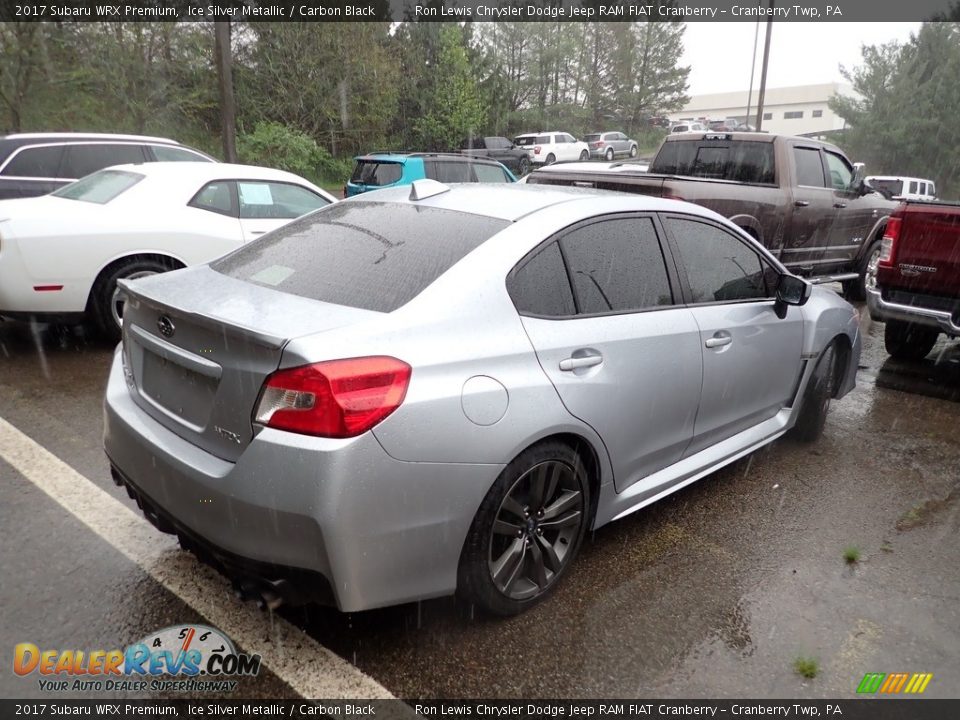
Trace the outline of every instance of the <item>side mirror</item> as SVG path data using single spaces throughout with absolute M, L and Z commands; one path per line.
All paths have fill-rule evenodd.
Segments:
M 854 171 L 850 184 L 850 189 L 855 192 L 861 195 L 871 192 L 873 190 L 865 182 L 866 171 L 864 163 L 854 163 L 853 167 Z
M 781 274 L 779 278 L 775 295 L 775 310 L 779 318 L 786 317 L 787 306 L 791 305 L 798 306 L 804 305 L 810 297 L 812 286 L 801 278 L 788 274 Z

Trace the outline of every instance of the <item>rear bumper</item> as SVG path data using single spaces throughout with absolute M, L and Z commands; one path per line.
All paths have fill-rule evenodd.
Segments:
M 867 304 L 871 317 L 874 321 L 885 322 L 889 320 L 899 320 L 935 328 L 952 336 L 960 336 L 960 300 L 957 309 L 953 311 L 942 309 L 938 309 L 900 302 L 894 302 L 884 299 L 881 290 L 877 288 L 869 288 L 867 292 Z M 917 295 L 917 302 L 922 302 L 922 298 Z
M 608 150 L 607 146 L 602 148 L 590 149 L 590 159 L 600 159 L 605 157 Z M 616 153 L 613 154 L 616 155 Z
M 130 397 L 118 354 L 114 358 L 104 404 L 104 446 L 117 479 L 128 486 L 153 523 L 188 540 L 185 544 L 238 580 L 281 582 L 276 593 L 289 599 L 324 600 L 327 595 L 342 611 L 356 611 L 454 593 L 461 549 L 476 510 L 503 466 L 401 462 L 389 456 L 371 433 L 347 440 L 320 439 L 265 428 L 250 443 L 236 463 L 224 461 L 191 444 L 144 413 Z

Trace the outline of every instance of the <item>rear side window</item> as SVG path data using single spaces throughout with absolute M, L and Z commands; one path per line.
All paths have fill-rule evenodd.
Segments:
M 795 161 L 798 186 L 819 187 L 825 187 L 823 168 L 819 151 L 815 149 L 809 148 L 795 147 L 793 150 Z
M 122 171 L 106 170 L 91 175 L 63 187 L 53 193 L 57 197 L 100 204 L 106 204 L 143 179 L 144 175 Z
M 571 289 L 561 253 L 556 242 L 552 242 L 528 260 L 520 265 L 508 280 L 508 291 L 519 313 L 523 315 L 531 315 L 549 317 L 566 317 L 574 315 L 576 311 Z
M 89 174 L 113 165 L 143 163 L 145 159 L 142 147 L 138 145 L 116 144 L 93 144 L 89 145 L 66 145 L 64 159 L 60 172 L 60 178 L 81 178 Z
M 594 223 L 575 229 L 563 237 L 560 242 L 566 260 L 580 314 L 589 314 L 631 311 L 672 304 L 672 298 L 664 260 L 652 221 L 648 218 L 617 218 Z
M 911 181 L 909 187 L 909 193 L 912 194 L 916 194 L 917 192 L 917 181 Z
M 228 180 L 216 180 L 205 185 L 193 198 L 188 204 L 192 207 L 232 217 L 238 217 L 233 186 L 233 182 Z
M 350 179 L 350 183 L 374 186 L 384 186 L 398 182 L 402 176 L 402 167 L 401 163 L 388 162 L 366 161 L 360 160 L 357 164 Z
M 157 161 L 166 162 L 209 162 L 208 158 L 202 156 L 194 152 L 180 148 L 167 146 L 155 145 L 149 147 Z
M 23 149 L 16 153 L 2 171 L 3 176 L 46 178 L 57 178 L 63 152 L 63 146 L 49 146 Z
M 333 204 L 323 211 L 306 216 L 211 263 L 213 269 L 228 276 L 296 295 L 330 303 L 389 313 L 407 303 L 463 257 L 509 224 L 504 220 L 417 205 L 363 202 Z
M 664 143 L 650 168 L 651 172 L 658 173 L 691 176 L 769 185 L 775 183 L 775 165 L 773 144 L 769 142 L 747 141 L 684 141 Z M 675 131 L 680 132 L 687 130 L 687 126 L 678 126 Z

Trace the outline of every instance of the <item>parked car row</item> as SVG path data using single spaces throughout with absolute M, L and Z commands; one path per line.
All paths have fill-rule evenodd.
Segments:
M 960 209 L 940 204 L 888 202 L 863 183 L 863 170 L 829 143 L 765 134 L 711 132 L 668 136 L 645 174 L 636 163 L 611 161 L 638 154 L 620 133 L 600 133 L 586 145 L 563 133 L 546 131 L 512 147 L 488 137 L 464 154 L 377 152 L 359 156 L 341 203 L 303 179 L 280 171 L 224 164 L 139 161 L 99 170 L 44 197 L 0 202 L 0 316 L 92 316 L 107 334 L 120 339 L 106 391 L 104 444 L 113 475 L 153 523 L 267 603 L 316 601 L 355 611 L 455 593 L 492 614 L 518 614 L 548 597 L 568 572 L 586 532 L 633 513 L 787 433 L 812 441 L 822 433 L 830 402 L 854 388 L 861 344 L 857 311 L 835 293 L 797 276 L 826 274 L 846 281 L 851 295 L 864 283 L 872 315 L 887 322 L 887 348 L 900 358 L 927 354 L 940 333 L 960 334 L 954 272 Z M 503 161 L 542 165 L 519 183 Z

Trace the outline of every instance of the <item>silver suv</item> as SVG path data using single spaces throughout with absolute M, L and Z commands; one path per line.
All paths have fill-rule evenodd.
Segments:
M 604 159 L 611 162 L 615 157 L 636 157 L 638 153 L 638 146 L 636 141 L 629 138 L 622 132 L 605 132 L 585 135 L 584 140 L 589 146 L 591 159 Z
M 0 199 L 38 196 L 47 194 L 73 181 L 109 166 L 121 164 L 166 161 L 217 162 L 209 156 L 170 139 L 137 135 L 54 133 L 9 134 L 0 138 Z

